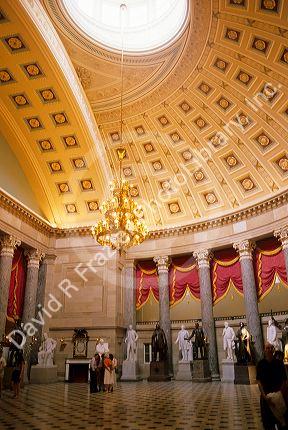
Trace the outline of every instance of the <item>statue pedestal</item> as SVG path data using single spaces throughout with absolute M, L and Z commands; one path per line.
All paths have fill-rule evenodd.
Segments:
M 30 383 L 35 384 L 45 384 L 54 383 L 58 381 L 57 372 L 58 366 L 48 367 L 42 367 L 38 365 L 33 365 L 31 368 L 30 379 Z
M 235 377 L 234 366 L 235 362 L 232 360 L 227 359 L 223 359 L 222 362 L 222 376 L 221 381 L 224 382 L 234 383 Z
M 138 362 L 136 361 L 129 361 L 125 360 L 122 364 L 122 372 L 121 381 L 136 381 L 141 380 L 141 377 L 139 375 Z
M 191 362 L 179 362 L 178 365 L 178 370 L 176 375 L 175 376 L 175 380 L 184 381 L 191 381 L 192 379 L 191 366 Z
M 192 381 L 195 382 L 211 382 L 212 378 L 211 379 L 211 374 L 209 366 L 209 363 L 207 359 L 203 359 L 205 360 L 194 360 L 193 362 Z
M 149 375 L 148 380 L 149 382 L 156 381 L 154 382 L 165 381 L 169 381 L 172 379 L 169 375 L 169 370 L 168 361 L 155 362 L 151 361 L 153 362 L 150 362 L 150 377 Z
M 236 384 L 242 384 L 247 385 L 256 384 L 256 366 L 251 364 L 249 365 L 234 364 L 235 379 L 234 382 Z

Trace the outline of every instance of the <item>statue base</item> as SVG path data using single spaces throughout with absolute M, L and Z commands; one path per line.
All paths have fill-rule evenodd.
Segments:
M 208 359 L 204 359 L 202 360 L 194 360 L 193 362 L 192 381 L 195 382 L 211 382 L 212 380 L 209 365 Z
M 147 380 L 150 382 L 170 381 L 172 379 L 169 375 L 169 370 L 168 361 L 163 361 L 157 362 L 154 361 L 150 362 L 150 375 Z
M 178 370 L 176 375 L 175 376 L 175 380 L 184 381 L 191 381 L 192 379 L 192 371 L 191 373 L 192 362 L 179 362 L 178 365 Z
M 251 364 L 247 365 L 235 364 L 234 367 L 235 377 L 234 384 L 238 384 L 249 385 L 256 384 L 256 366 Z
M 30 379 L 30 383 L 35 384 L 45 384 L 54 383 L 58 381 L 57 373 L 58 367 L 59 366 L 47 367 L 42 367 L 38 365 L 33 365 L 31 368 Z
M 233 360 L 227 359 L 223 359 L 222 362 L 222 376 L 221 381 L 223 382 L 234 383 L 235 377 L 234 366 L 235 362 Z
M 122 364 L 122 370 L 121 381 L 138 381 L 142 379 L 139 375 L 138 362 L 136 361 L 129 361 L 125 360 Z

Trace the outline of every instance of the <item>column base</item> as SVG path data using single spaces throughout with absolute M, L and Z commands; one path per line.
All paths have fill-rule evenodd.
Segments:
M 238 384 L 249 385 L 256 384 L 256 366 L 254 365 L 242 365 L 236 364 L 234 365 L 235 379 L 234 384 Z
M 151 362 L 150 365 L 150 375 L 147 380 L 150 382 L 158 382 L 169 381 L 172 379 L 169 375 L 169 366 L 167 361 L 162 361 L 158 362 Z
M 195 382 L 210 382 L 212 381 L 210 369 L 208 359 L 203 359 L 205 360 L 194 360 L 193 363 L 192 381 Z
M 121 381 L 138 381 L 142 379 L 139 374 L 138 363 L 137 361 L 129 361 L 125 360 L 122 364 L 122 370 Z
M 235 378 L 235 374 L 234 367 L 235 363 L 233 360 L 223 359 L 222 362 L 222 376 L 221 381 L 223 382 L 234 383 Z
M 45 384 L 54 383 L 58 381 L 57 373 L 58 367 L 59 366 L 47 367 L 42 367 L 38 365 L 33 365 L 31 368 L 30 379 L 30 383 L 35 384 Z
M 192 368 L 193 362 L 179 362 L 178 365 L 178 370 L 176 375 L 175 376 L 175 380 L 184 381 L 191 381 L 192 379 Z

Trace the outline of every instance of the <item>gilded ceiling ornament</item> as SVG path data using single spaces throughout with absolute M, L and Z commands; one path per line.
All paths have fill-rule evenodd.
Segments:
M 220 134 L 217 133 L 215 134 L 214 135 L 210 137 L 210 141 L 213 145 L 213 146 L 217 147 L 218 146 L 222 143 L 222 138 Z
M 75 158 L 77 159 L 73 159 L 73 163 L 75 167 L 80 169 L 81 168 L 86 167 L 86 166 L 85 162 L 83 158 Z
M 13 96 L 13 98 L 16 104 L 20 106 L 24 106 L 24 105 L 28 104 L 28 102 L 25 96 L 23 95 L 15 95 L 17 96 Z
M 161 116 L 163 117 L 158 118 L 159 121 L 162 126 L 165 126 L 169 124 L 169 121 L 166 116 Z
M 147 153 L 152 152 L 154 151 L 154 147 L 153 146 L 151 143 L 146 143 L 145 145 L 144 143 L 144 148 Z
M 230 4 L 241 5 L 245 5 L 245 0 L 230 0 Z
M 16 50 L 24 48 L 24 46 L 22 42 L 19 37 L 11 37 L 7 39 L 5 39 L 9 46 L 12 50 Z
M 32 117 L 34 118 L 30 118 L 26 121 L 28 121 L 28 123 L 32 129 L 33 129 L 41 127 L 41 124 L 38 118 Z
M 193 155 L 190 150 L 187 150 L 182 153 L 182 157 L 183 157 L 185 161 L 188 161 L 192 159 Z
M 256 41 L 255 39 L 254 45 L 257 50 L 261 51 L 265 51 L 267 46 L 266 42 L 265 41 L 261 39 L 257 39 Z
M 237 79 L 241 81 L 241 82 L 246 84 L 249 83 L 249 82 L 251 78 L 251 76 L 245 72 L 240 72 L 238 76 L 237 75 Z
M 260 134 L 257 138 L 257 139 L 261 146 L 265 147 L 269 145 L 271 142 L 270 138 L 266 135 L 264 134 Z
M 202 171 L 200 170 L 196 171 L 194 174 L 194 178 L 195 176 L 196 181 L 200 182 L 201 181 L 204 179 L 204 175 Z
M 77 212 L 76 205 L 71 203 L 69 204 L 67 204 L 65 205 L 67 213 L 75 213 Z
M 182 109 L 182 111 L 185 113 L 187 113 L 191 110 L 191 106 L 185 101 L 183 102 L 178 106 Z
M 243 187 L 246 191 L 248 191 L 254 188 L 255 186 L 254 182 L 249 178 L 246 178 L 242 180 L 241 183 Z
M 208 204 L 213 204 L 218 201 L 217 200 L 217 199 L 214 193 L 210 192 L 211 193 L 207 193 L 205 196 L 205 198 Z
M 52 149 L 52 145 L 50 141 L 46 139 L 44 140 L 39 141 L 39 143 L 41 147 L 42 150 L 47 151 L 48 151 Z
M 89 190 L 93 189 L 93 185 L 91 180 L 85 179 L 86 180 L 81 180 L 81 185 L 83 190 Z
M 145 133 L 145 131 L 143 127 L 141 126 L 139 126 L 135 128 L 136 133 L 141 136 L 142 135 L 146 134 Z
M 77 68 L 76 66 L 76 72 L 79 78 L 81 84 L 84 89 L 88 89 L 91 85 L 91 73 L 86 68 L 78 66 Z
M 129 167 L 127 167 L 123 169 L 123 172 L 124 176 L 128 177 L 131 176 L 132 176 L 132 169 Z
M 139 195 L 139 191 L 137 187 L 136 186 L 132 186 L 130 189 L 130 193 L 132 197 L 137 197 Z
M 263 0 L 263 3 L 262 3 L 265 9 L 270 10 L 274 10 L 277 6 L 277 4 L 275 0 Z
M 282 58 L 285 63 L 288 63 L 288 51 L 287 48 L 283 54 Z
M 225 61 L 221 59 L 217 58 L 214 64 L 217 68 L 223 71 L 225 71 L 228 65 L 229 64 Z
M 269 85 L 265 85 L 262 91 L 262 92 L 267 99 L 269 100 L 273 99 L 276 95 L 277 94 L 277 90 L 273 87 Z
M 163 181 L 159 184 L 161 184 L 161 188 L 165 191 L 167 191 L 171 190 L 171 184 L 169 180 L 164 180 L 166 181 Z
M 66 136 L 63 138 L 66 146 L 69 147 L 78 146 L 77 143 L 77 142 L 74 136 Z
M 288 171 L 288 159 L 286 157 L 282 157 L 278 162 L 279 167 L 284 171 L 286 171 L 284 172 Z
M 0 70 L 0 78 L 1 82 L 10 82 L 8 81 L 13 80 L 12 77 L 12 75 L 6 70 Z
M 68 183 L 61 183 L 57 185 L 59 186 L 58 187 L 61 193 L 65 193 L 70 191 L 69 188 L 69 187 Z
M 26 69 L 26 70 L 29 76 L 34 77 L 40 75 L 42 75 L 42 73 L 39 67 L 36 63 L 32 63 L 34 64 L 29 64 L 23 67 Z
M 246 115 L 242 114 L 241 113 L 238 117 L 238 120 L 241 125 L 245 127 L 246 126 L 249 124 L 249 119 Z
M 201 118 L 198 118 L 195 122 L 196 125 L 201 129 L 205 127 L 206 125 L 206 123 L 203 118 L 199 117 Z
M 57 172 L 62 170 L 61 163 L 57 161 L 53 162 L 50 162 L 49 164 L 51 168 L 51 169 L 53 172 Z
M 54 119 L 55 123 L 60 125 L 61 123 L 61 125 L 67 122 L 67 119 L 64 113 L 57 113 L 52 115 Z
M 161 160 L 157 161 L 156 161 L 152 163 L 152 165 L 155 171 L 159 171 L 162 170 L 163 167 L 161 162 L 159 161 Z
M 240 33 L 234 30 L 228 29 L 226 35 L 227 38 L 234 41 L 238 41 Z
M 208 94 L 210 92 L 211 88 L 208 84 L 204 83 L 201 83 L 199 87 L 199 88 L 203 93 Z
M 55 99 L 55 95 L 53 91 L 49 89 L 44 90 L 40 91 L 42 98 L 46 101 L 50 101 L 54 99 Z
M 170 134 L 170 136 L 172 140 L 174 143 L 178 142 L 182 140 L 180 136 L 177 132 L 173 132 L 175 133 Z
M 224 98 L 220 98 L 218 102 L 218 103 L 222 109 L 223 108 L 225 111 L 229 106 L 230 104 L 228 100 Z
M 86 204 L 88 204 L 88 207 L 89 211 L 94 211 L 92 212 L 99 210 L 99 203 L 96 201 L 90 201 Z
M 237 159 L 232 155 L 231 155 L 227 157 L 226 160 L 227 164 L 231 167 L 233 167 L 237 165 L 238 163 Z
M 169 209 L 172 215 L 173 214 L 181 212 L 179 204 L 176 202 L 171 203 L 169 205 Z
M 110 134 L 112 141 L 115 142 L 120 140 L 120 136 L 118 132 L 114 132 Z

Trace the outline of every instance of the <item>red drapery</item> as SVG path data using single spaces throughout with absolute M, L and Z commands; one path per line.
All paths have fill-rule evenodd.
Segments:
M 153 295 L 156 301 L 159 301 L 159 296 L 158 279 L 155 262 L 151 261 L 142 261 L 137 264 L 136 271 L 136 309 L 138 310 L 148 301 L 150 294 L 154 294 Z
M 8 304 L 7 309 L 7 319 L 13 322 L 18 319 L 22 317 L 26 279 L 26 261 L 24 255 L 24 249 L 20 248 L 16 248 L 13 259 L 12 263 L 12 267 L 10 283 Z
M 256 276 L 256 280 L 258 295 L 259 300 L 263 299 L 271 290 L 274 284 L 276 273 L 287 287 L 286 269 L 285 264 L 284 254 L 281 246 L 279 242 L 276 238 L 269 238 L 256 242 L 256 249 L 254 255 L 254 267 Z
M 170 305 L 174 305 L 182 300 L 185 296 L 186 291 L 188 289 L 193 297 L 200 300 L 200 290 L 198 272 L 196 264 L 194 258 L 185 256 L 183 257 L 179 257 L 173 258 L 169 270 L 169 279 L 170 301 Z
M 212 285 L 213 303 L 215 304 L 219 301 L 225 297 L 228 292 L 231 285 L 233 285 L 240 294 L 243 294 L 243 289 L 241 273 L 241 268 L 238 253 L 232 248 L 222 250 L 216 251 L 215 250 L 211 264 L 211 273 Z

